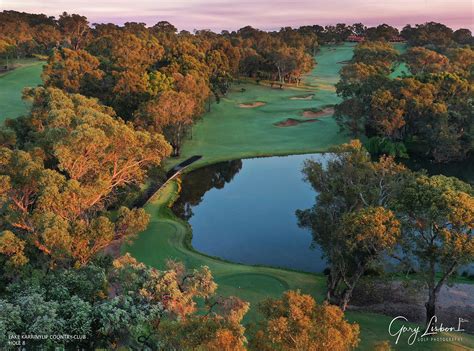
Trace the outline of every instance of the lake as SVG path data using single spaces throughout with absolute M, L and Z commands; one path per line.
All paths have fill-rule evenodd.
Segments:
M 301 171 L 305 159 L 312 158 L 325 163 L 331 154 L 307 154 L 281 157 L 270 157 L 228 161 L 215 164 L 195 170 L 183 176 L 181 195 L 172 208 L 177 215 L 190 223 L 193 232 L 192 245 L 197 251 L 234 262 L 256 265 L 266 265 L 310 272 L 321 272 L 327 267 L 318 246 L 312 248 L 312 239 L 310 231 L 298 227 L 295 210 L 310 208 L 315 202 L 316 192 L 303 179 Z M 459 177 L 466 181 L 472 181 L 470 162 L 463 164 L 433 165 L 412 161 L 407 163 L 413 169 L 427 168 L 429 174 L 442 174 Z
M 319 248 L 311 248 L 312 237 L 310 231 L 298 227 L 295 210 L 309 208 L 314 204 L 316 194 L 309 184 L 303 181 L 301 171 L 304 160 L 311 158 L 323 161 L 328 158 L 330 154 L 312 154 L 237 160 L 224 162 L 201 168 L 183 176 L 182 191 L 179 199 L 173 207 L 174 212 L 191 224 L 193 232 L 192 244 L 195 249 L 206 254 L 241 263 L 268 265 L 311 272 L 322 272 L 326 265 Z

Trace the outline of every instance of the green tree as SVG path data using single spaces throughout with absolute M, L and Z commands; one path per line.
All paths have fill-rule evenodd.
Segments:
M 345 286 L 341 296 L 340 305 L 342 310 L 345 311 L 352 295 L 353 290 L 366 270 L 374 264 L 379 262 L 383 259 L 383 255 L 391 252 L 400 239 L 400 224 L 391 211 L 382 207 L 369 207 L 345 214 L 342 219 L 341 224 L 334 236 L 334 241 L 341 241 L 341 245 L 342 251 L 330 262 L 336 265 Z
M 85 47 L 87 42 L 90 37 L 91 30 L 89 24 L 86 17 L 75 14 L 70 14 L 63 12 L 58 19 L 58 24 L 60 29 L 64 36 L 67 45 L 73 49 L 73 50 L 77 50 Z
M 428 298 L 426 304 L 426 324 L 430 323 L 432 318 L 436 313 L 437 298 L 441 289 L 460 266 L 471 263 L 474 258 L 474 205 L 473 190 L 471 186 L 457 179 L 443 176 L 434 176 L 430 177 L 422 175 L 410 180 L 397 198 L 397 212 L 403 223 L 403 246 L 408 257 L 416 258 L 413 265 L 419 269 L 428 288 Z
M 156 100 L 151 100 L 144 105 L 137 114 L 137 118 L 146 125 L 151 125 L 157 131 L 163 132 L 173 147 L 173 155 L 179 156 L 182 142 L 187 130 L 192 123 L 195 116 L 196 103 L 191 96 L 185 93 L 171 90 L 163 92 Z
M 365 30 L 365 34 L 368 40 L 373 41 L 389 41 L 394 37 L 398 36 L 400 34 L 399 33 L 398 29 L 386 24 L 382 24 L 375 27 L 368 28 Z
M 379 41 L 372 42 L 364 42 L 357 45 L 354 49 L 354 53 L 352 61 L 355 62 L 369 63 L 373 65 L 378 65 L 385 66 L 390 68 L 393 63 L 398 59 L 399 55 L 397 51 L 390 43 Z
M 389 253 L 398 239 L 397 223 L 388 208 L 405 181 L 407 171 L 403 166 L 396 163 L 389 157 L 383 157 L 377 162 L 372 162 L 370 156 L 358 140 L 333 149 L 334 155 L 328 160 L 327 165 L 310 160 L 306 161 L 303 171 L 305 178 L 318 193 L 317 203 L 310 209 L 296 211 L 300 226 L 312 230 L 313 239 L 322 249 L 329 265 L 327 300 L 339 304 L 344 308 L 357 281 L 369 266 L 380 262 L 382 253 Z M 379 236 L 382 230 L 387 236 Z
M 467 45 L 471 44 L 472 46 L 473 40 L 472 33 L 469 29 L 463 28 L 461 28 L 453 32 L 453 40 L 462 45 Z
M 104 76 L 104 72 L 99 69 L 100 62 L 97 58 L 91 55 L 87 51 L 81 50 L 74 50 L 63 48 L 54 52 L 48 60 L 48 65 L 44 68 L 42 76 L 45 86 L 50 86 L 58 88 L 70 93 L 81 93 L 92 90 Z
M 143 209 L 119 209 L 117 215 L 112 216 L 108 209 L 118 189 L 143 181 L 149 168 L 160 164 L 161 160 L 170 154 L 171 150 L 162 135 L 134 130 L 132 126 L 116 118 L 111 109 L 80 95 L 69 95 L 57 89 L 38 88 L 27 92 L 34 102 L 29 116 L 19 119 L 13 127 L 18 133 L 19 144 L 26 150 L 2 148 L 0 162 L 2 166 L 1 201 L 2 229 L 10 230 L 20 239 L 44 253 L 54 261 L 66 264 L 71 261 L 79 265 L 84 265 L 113 240 L 125 238 L 145 229 L 149 218 Z
M 453 33 L 452 29 L 443 24 L 434 22 L 428 22 L 423 24 L 417 24 L 414 28 L 410 25 L 405 26 L 401 32 L 401 34 L 408 42 L 409 46 L 424 46 L 436 49 L 440 49 L 442 50 L 448 47 L 452 42 Z
M 434 51 L 421 47 L 413 47 L 408 50 L 404 56 L 405 61 L 413 74 L 436 73 L 442 72 L 447 70 L 449 66 L 449 59 L 445 56 Z

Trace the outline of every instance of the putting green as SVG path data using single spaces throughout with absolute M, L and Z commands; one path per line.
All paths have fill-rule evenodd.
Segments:
M 42 83 L 41 78 L 42 67 L 45 62 L 34 60 L 29 60 L 21 63 L 20 67 L 6 73 L 0 75 L 0 125 L 7 118 L 15 118 L 27 112 L 29 108 L 27 104 L 22 101 L 22 92 L 25 87 L 33 87 Z
M 255 308 L 257 303 L 268 297 L 279 297 L 285 291 L 292 289 L 298 289 L 315 297 L 320 303 L 324 298 L 326 287 L 326 281 L 324 276 L 279 269 L 269 267 L 251 266 L 227 262 L 198 253 L 186 244 L 189 240 L 190 229 L 187 223 L 175 217 L 170 208 L 172 203 L 178 194 L 178 183 L 174 181 L 169 183 L 152 198 L 145 207 L 148 213 L 152 215 L 151 223 L 146 231 L 139 235 L 132 244 L 127 244 L 122 247 L 123 253 L 128 252 L 141 261 L 161 269 L 165 268 L 165 259 L 181 260 L 190 268 L 206 265 L 210 268 L 218 285 L 218 294 L 226 296 L 237 296 L 249 302 L 252 306 L 244 319 L 244 323 L 258 320 L 259 316 Z M 350 321 L 359 323 L 361 330 L 360 350 L 371 350 L 376 342 L 392 339 L 388 334 L 388 326 L 392 318 L 380 314 L 356 312 L 348 312 L 347 317 Z M 442 342 L 425 342 L 416 344 L 416 350 L 465 350 L 470 346 L 474 345 L 474 336 L 462 334 L 462 341 Z M 392 345 L 397 350 L 414 350 L 414 346 L 407 345 L 408 332 L 400 340 L 398 345 Z M 449 337 L 458 338 L 460 334 L 452 333 Z

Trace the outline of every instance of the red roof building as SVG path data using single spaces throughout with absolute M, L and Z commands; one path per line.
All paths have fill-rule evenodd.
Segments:
M 361 42 L 365 41 L 365 37 L 361 36 L 354 35 L 350 35 L 347 37 L 347 41 L 352 42 Z

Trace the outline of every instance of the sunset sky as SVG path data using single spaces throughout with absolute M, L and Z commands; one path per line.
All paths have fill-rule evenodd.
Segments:
M 13 10 L 37 13 L 43 13 L 56 16 L 63 11 L 85 15 L 92 22 L 111 22 L 119 24 L 129 21 L 140 21 L 151 25 L 161 20 L 168 20 L 180 29 L 210 29 L 219 31 L 223 29 L 233 30 L 248 25 L 267 30 L 277 29 L 283 26 L 298 26 L 308 24 L 333 24 L 339 22 L 349 23 L 362 22 L 367 25 L 385 23 L 402 28 L 406 23 L 422 23 L 428 21 L 438 21 L 455 28 L 463 27 L 473 29 L 473 0 L 323 0 L 200 0 L 66 0 L 0 0 L 0 9 L 5 10 Z

